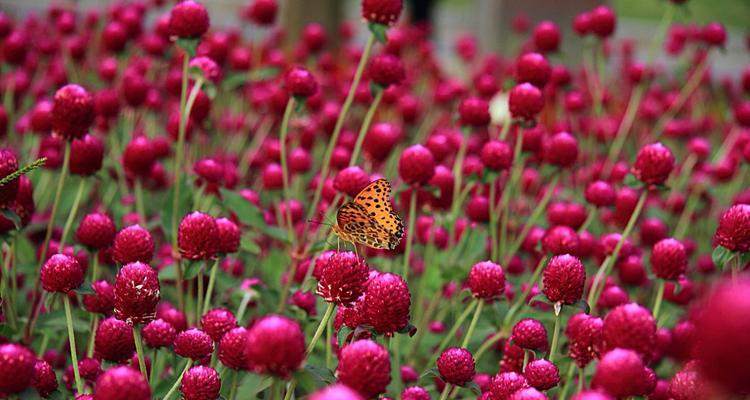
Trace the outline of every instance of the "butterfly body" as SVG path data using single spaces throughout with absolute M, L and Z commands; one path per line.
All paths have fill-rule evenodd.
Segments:
M 337 215 L 337 223 L 332 227 L 333 232 L 343 240 L 348 242 L 362 244 L 373 248 L 393 250 L 399 243 L 403 235 L 403 224 L 400 217 L 392 210 L 390 199 L 391 185 L 386 179 L 378 179 L 367 186 L 351 201 L 339 208 Z

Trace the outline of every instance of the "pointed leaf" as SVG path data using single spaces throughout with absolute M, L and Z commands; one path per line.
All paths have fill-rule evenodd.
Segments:
M 244 251 L 248 253 L 256 255 L 260 253 L 261 250 L 260 247 L 253 239 L 246 236 L 242 236 L 240 244 L 240 248 Z
M 543 293 L 539 293 L 528 300 L 527 304 L 530 306 L 538 302 L 543 303 L 548 305 L 552 305 L 552 304 Z
M 712 253 L 712 259 L 716 267 L 723 271 L 726 264 L 730 261 L 732 257 L 734 257 L 735 253 L 728 249 L 722 246 L 717 246 Z
M 184 266 L 185 268 L 183 275 L 183 280 L 187 280 L 195 278 L 199 273 L 203 267 L 203 263 L 199 262 L 189 262 Z
M 480 396 L 481 394 L 481 389 L 476 382 L 472 381 L 465 384 L 465 387 L 473 392 L 475 395 Z
M 8 208 L 3 208 L 1 209 L 0 210 L 0 214 L 13 223 L 16 228 L 20 228 L 22 224 L 22 222 L 19 216 L 12 210 Z
M 371 22 L 367 25 L 370 31 L 375 37 L 377 41 L 384 44 L 387 43 L 387 32 L 388 26 Z
M 585 314 L 589 314 L 590 312 L 590 306 L 585 300 L 581 299 L 575 303 L 573 305 L 581 309 Z

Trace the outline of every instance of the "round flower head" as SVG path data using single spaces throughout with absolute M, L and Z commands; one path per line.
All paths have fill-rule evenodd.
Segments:
M 571 167 L 577 161 L 579 153 L 579 147 L 576 138 L 567 132 L 559 132 L 551 137 L 548 141 L 545 142 L 545 160 L 551 164 L 563 168 Z
M 345 385 L 337 383 L 319 390 L 311 395 L 310 400 L 365 400 L 359 393 Z M 403 400 L 409 400 L 404 397 Z
M 83 137 L 88 131 L 95 118 L 95 114 L 93 97 L 81 86 L 74 84 L 68 84 L 57 90 L 54 96 L 52 112 L 52 123 L 53 133 L 69 141 L 74 139 Z
M 102 142 L 98 137 L 87 134 L 83 137 L 74 139 L 71 144 L 70 164 L 69 169 L 71 174 L 82 176 L 90 176 L 101 170 L 104 153 L 104 148 Z
M 518 391 L 514 393 L 510 396 L 509 400 L 548 400 L 548 397 L 546 395 L 534 388 L 526 388 Z
M 540 359 L 529 362 L 524 372 L 524 375 L 529 385 L 539 390 L 547 390 L 555 386 L 559 383 L 560 379 L 558 368 L 550 361 L 543 359 Z
M 82 244 L 88 247 L 99 250 L 104 249 L 112 245 L 116 234 L 115 224 L 107 214 L 98 212 L 94 212 L 85 216 L 81 221 L 76 232 L 76 239 Z
M 581 261 L 577 257 L 567 254 L 563 254 L 552 258 L 544 270 L 543 275 L 543 292 L 548 299 L 554 303 L 568 304 L 568 305 L 576 303 L 582 296 L 586 278 L 585 269 Z
M 642 182 L 648 185 L 660 185 L 665 182 L 674 168 L 675 160 L 671 150 L 667 147 L 660 143 L 654 143 L 645 146 L 640 149 L 631 170 L 634 176 Z
M 192 59 L 189 64 L 189 68 L 195 68 L 199 69 L 202 74 L 204 78 L 214 83 L 218 83 L 221 78 L 221 68 L 214 60 L 209 57 L 200 56 Z M 192 112 L 193 113 L 197 110 L 193 109 Z
M 0 178 L 4 178 L 18 170 L 19 166 L 17 157 L 14 151 L 7 149 L 0 149 Z M 6 207 L 14 202 L 17 196 L 19 185 L 19 179 L 14 179 L 0 187 L 0 207 Z
M 403 151 L 399 159 L 398 168 L 399 176 L 408 184 L 416 186 L 426 184 L 432 178 L 435 173 L 435 161 L 433 156 L 429 149 L 421 145 L 417 144 L 409 147 Z
M 472 354 L 466 349 L 453 347 L 444 350 L 437 360 L 437 367 L 441 377 L 445 382 L 456 385 L 462 386 L 469 382 L 474 378 L 475 372 L 475 363 Z
M 491 140 L 483 145 L 480 155 L 481 160 L 484 166 L 495 171 L 506 170 L 511 167 L 513 160 L 513 151 L 511 147 L 507 142 L 498 140 Z
M 247 334 L 247 330 L 243 327 L 237 327 L 224 334 L 219 343 L 218 358 L 224 366 L 237 370 L 246 369 L 248 365 L 245 355 L 245 349 Z
M 55 254 L 46 261 L 42 267 L 40 274 L 40 278 L 43 289 L 50 292 L 67 293 L 80 287 L 84 280 L 84 271 L 75 257 L 70 256 L 63 254 Z
M 177 355 L 194 360 L 199 360 L 211 354 L 214 349 L 214 343 L 210 336 L 203 331 L 196 328 L 192 328 L 181 332 L 175 337 L 173 344 L 174 351 Z
M 530 387 L 525 377 L 519 373 L 513 372 L 504 372 L 494 376 L 490 387 L 491 399 L 496 400 L 508 400 L 513 393 L 522 389 Z
M 201 4 L 192 0 L 185 0 L 175 5 L 170 12 L 169 21 L 169 30 L 170 34 L 184 39 L 198 38 L 204 34 L 208 30 L 210 23 L 208 12 L 205 7 Z
M 111 369 L 103 373 L 98 379 L 96 383 L 94 395 L 94 400 L 151 400 L 151 391 L 148 382 L 138 370 L 125 366 L 119 366 Z
M 116 276 L 114 292 L 115 298 L 115 307 L 114 311 L 115 317 L 131 324 L 144 324 L 153 320 L 156 312 L 156 307 L 160 299 L 160 287 L 156 271 L 146 264 L 139 262 L 133 262 L 122 267 Z
M 233 313 L 225 309 L 218 308 L 210 310 L 201 317 L 201 325 L 204 331 L 216 342 L 220 341 L 224 334 L 233 328 L 237 326 L 237 322 Z
M 92 294 L 88 294 L 84 295 L 83 300 L 84 308 L 89 312 L 105 314 L 111 314 L 114 310 L 114 286 L 105 280 L 100 280 L 91 284 Z
M 746 253 L 750 251 L 750 205 L 744 204 L 738 204 L 732 206 L 721 215 L 715 234 L 714 239 L 715 243 L 730 250 L 742 253 Z
M 226 254 L 238 252 L 240 246 L 241 234 L 239 227 L 232 221 L 226 218 L 219 218 L 215 220 L 218 230 L 218 234 L 219 238 L 218 243 L 218 252 Z
M 541 54 L 532 52 L 521 55 L 516 63 L 516 70 L 517 80 L 519 83 L 528 82 L 539 88 L 544 88 L 550 77 L 551 73 L 551 68 L 549 63 L 545 57 Z
M 149 231 L 139 225 L 133 225 L 119 231 L 115 237 L 113 252 L 113 259 L 117 262 L 123 264 L 139 261 L 143 263 L 149 263 L 153 257 L 155 247 L 153 239 Z
M 335 176 L 333 185 L 335 189 L 348 195 L 354 197 L 371 182 L 368 174 L 358 166 L 350 166 L 339 171 Z
M 327 302 L 339 305 L 348 305 L 353 303 L 361 296 L 364 291 L 369 274 L 369 268 L 363 259 L 359 257 L 352 252 L 335 252 L 324 262 L 320 261 L 322 266 L 318 272 L 318 283 L 316 293 L 320 296 Z
M 670 280 L 675 280 L 681 275 L 685 273 L 687 268 L 688 258 L 687 252 L 684 245 L 678 240 L 672 238 L 668 238 L 660 241 L 655 244 L 652 249 L 651 260 L 652 269 L 654 273 L 658 278 Z
M 21 392 L 30 386 L 35 374 L 35 370 L 36 356 L 27 348 L 19 344 L 9 343 L 0 345 L 0 393 L 5 394 L 13 394 Z
M 526 318 L 516 323 L 512 328 L 511 339 L 514 344 L 524 349 L 533 350 L 544 350 L 548 348 L 548 338 L 546 329 L 542 323 L 536 319 Z
M 248 6 L 245 12 L 245 17 L 257 25 L 265 26 L 272 25 L 276 17 L 278 9 L 277 0 L 254 0 L 252 4 Z
M 362 18 L 371 23 L 375 23 L 385 25 L 392 25 L 398 20 L 403 8 L 403 0 L 363 0 L 361 4 L 361 14 Z
M 45 398 L 49 396 L 58 389 L 58 381 L 54 369 L 47 361 L 41 360 L 37 360 L 34 366 L 34 374 L 31 386 L 32 385 L 40 396 Z
M 421 387 L 417 386 L 413 386 L 404 389 L 401 394 L 401 400 L 431 400 L 431 397 L 428 391 Z
M 542 248 L 544 252 L 556 255 L 572 253 L 577 253 L 580 245 L 580 240 L 575 230 L 565 225 L 556 225 L 545 232 L 542 238 Z
M 716 287 L 702 304 L 695 325 L 696 330 L 695 334 L 697 357 L 700 362 L 700 369 L 703 377 L 719 385 L 731 393 L 744 394 L 750 392 L 750 371 L 747 367 L 747 361 L 750 356 L 750 337 L 747 333 L 750 328 L 750 320 L 747 316 L 750 311 L 750 281 L 743 279 L 734 284 L 730 282 L 723 282 Z
M 204 366 L 193 366 L 183 375 L 180 388 L 183 400 L 214 400 L 220 397 L 221 381 L 218 373 L 212 368 Z
M 570 318 L 565 332 L 569 340 L 569 354 L 579 367 L 583 368 L 591 361 L 598 356 L 598 349 L 601 344 L 601 335 L 603 324 L 602 319 L 588 315 L 583 313 L 579 313 Z
M 411 297 L 407 283 L 398 275 L 391 273 L 382 273 L 371 278 L 367 286 L 363 306 L 363 315 L 366 325 L 370 325 L 378 332 L 390 336 L 406 327 L 409 322 L 409 314 L 411 302 Z
M 301 98 L 307 98 L 314 95 L 318 90 L 318 84 L 312 73 L 306 69 L 301 67 L 294 67 L 286 74 L 285 83 L 287 90 L 291 96 Z
M 602 331 L 603 349 L 608 350 L 616 348 L 621 348 L 633 350 L 643 357 L 648 357 L 652 352 L 654 348 L 656 340 L 656 323 L 649 310 L 635 303 L 630 303 L 613 308 L 604 318 Z
M 556 52 L 559 47 L 561 39 L 561 35 L 559 27 L 554 23 L 550 21 L 541 21 L 536 27 L 533 33 L 532 40 L 533 38 L 534 47 L 540 52 L 545 53 Z
M 614 189 L 610 183 L 605 181 L 593 181 L 586 187 L 585 194 L 586 200 L 593 205 L 597 207 L 607 207 L 613 205 L 616 199 L 616 194 Z
M 214 218 L 207 214 L 196 211 L 185 216 L 179 224 L 178 233 L 178 244 L 181 256 L 190 260 L 207 260 L 213 258 L 216 254 L 219 248 L 219 235 L 217 224 Z
M 105 360 L 109 361 L 118 362 L 130 359 L 135 349 L 133 335 L 131 326 L 124 322 L 115 318 L 107 318 L 100 323 L 97 329 L 95 337 L 95 354 Z
M 146 345 L 153 348 L 168 347 L 172 345 L 177 334 L 177 332 L 171 324 L 161 319 L 156 319 L 145 325 L 142 332 L 143 338 Z
M 384 53 L 373 57 L 369 64 L 369 74 L 374 83 L 375 83 L 383 88 L 386 88 L 391 85 L 396 85 L 405 79 L 405 70 L 403 64 L 399 58 L 391 54 Z
M 299 323 L 286 317 L 278 315 L 269 315 L 259 320 L 248 329 L 245 351 L 245 356 L 247 360 L 249 369 L 259 374 L 270 374 L 285 378 L 298 369 L 304 360 L 305 356 L 305 338 Z
M 343 384 L 355 390 L 366 398 L 373 398 L 385 392 L 387 387 L 391 380 L 391 367 L 389 354 L 384 348 L 372 340 L 367 339 L 356 341 L 346 346 L 341 350 L 337 370 L 338 381 Z
M 499 296 L 504 292 L 505 286 L 505 276 L 501 266 L 490 261 L 476 263 L 471 269 L 468 278 L 468 284 L 474 297 L 479 299 L 490 300 Z
M 515 86 L 510 92 L 508 101 L 510 114 L 515 118 L 530 120 L 534 119 L 544 106 L 544 99 L 541 90 L 535 86 L 529 83 L 522 83 Z
M 490 123 L 489 105 L 487 101 L 478 97 L 470 97 L 462 100 L 458 107 L 459 119 L 460 124 L 464 126 L 479 127 L 485 126 Z
M 624 397 L 642 395 L 649 393 L 643 389 L 649 384 L 649 374 L 641 359 L 635 351 L 625 349 L 616 348 L 603 355 L 597 366 L 595 374 L 592 382 L 592 386 L 602 389 L 611 395 L 619 398 Z
M 604 392 L 593 390 L 584 390 L 574 395 L 570 400 L 615 400 L 613 397 Z
M 591 31 L 600 38 L 605 38 L 610 36 L 614 33 L 616 25 L 616 15 L 612 9 L 604 5 L 595 7 L 590 13 L 590 19 L 591 17 L 590 27 Z

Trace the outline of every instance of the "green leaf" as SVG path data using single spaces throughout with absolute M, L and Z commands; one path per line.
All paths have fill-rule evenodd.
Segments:
M 220 191 L 222 199 L 226 209 L 236 214 L 241 223 L 255 227 L 266 224 L 263 216 L 263 212 L 239 194 L 239 193 L 222 188 Z
M 13 211 L 11 209 L 7 208 L 2 208 L 1 210 L 0 208 L 0 213 L 6 218 L 12 222 L 16 228 L 20 228 L 22 224 L 20 217 Z
M 158 272 L 158 276 L 159 280 L 172 280 L 172 281 L 177 279 L 176 268 L 177 267 L 173 264 L 167 266 L 163 268 Z
M 722 246 L 717 246 L 712 253 L 712 259 L 715 265 L 718 269 L 723 271 L 725 269 L 725 265 L 737 254 L 732 251 Z
M 468 389 L 472 391 L 475 395 L 480 396 L 481 394 L 481 389 L 478 385 L 478 384 L 473 381 L 466 383 L 464 386 Z
M 552 301 L 551 303 L 547 298 L 545 294 L 541 293 L 540 293 L 530 298 L 527 304 L 532 307 L 535 303 L 543 303 L 548 305 L 552 305 Z
M 171 241 L 173 235 L 171 221 L 173 209 L 173 198 L 176 185 L 173 185 L 169 190 L 164 198 L 164 201 L 162 217 L 162 228 L 169 243 Z M 177 202 L 177 212 L 178 220 L 188 212 L 192 200 L 191 195 L 192 191 L 187 181 L 187 177 L 183 176 L 180 183 L 179 198 Z
M 250 78 L 246 72 L 237 72 L 228 75 L 222 83 L 222 88 L 226 91 L 230 91 L 237 88 L 242 86 L 250 80 Z
M 371 22 L 367 24 L 370 31 L 375 37 L 377 41 L 384 44 L 387 43 L 387 31 L 388 27 L 385 25 Z
M 421 380 L 424 378 L 429 378 L 440 377 L 440 375 L 437 369 L 438 368 L 432 367 L 434 368 L 427 369 L 421 376 L 420 374 L 419 380 Z
M 197 52 L 197 48 L 201 40 L 197 38 L 179 38 L 176 42 L 178 46 L 184 50 L 191 58 L 195 56 Z
M 740 256 L 740 268 L 744 267 L 746 264 L 750 262 L 750 252 L 745 252 L 747 253 L 741 253 Z
M 211 99 L 214 99 L 217 95 L 217 87 L 210 81 L 206 81 L 206 82 L 203 86 L 203 90 L 207 96 Z
M 319 366 L 311 364 L 307 364 L 304 368 L 307 372 L 311 373 L 323 382 L 330 384 L 335 383 L 336 379 L 332 371 L 324 366 Z
M 261 250 L 258 244 L 251 238 L 247 236 L 242 236 L 240 244 L 240 248 L 244 251 L 248 253 L 256 255 L 260 253 Z
M 188 262 L 183 274 L 183 279 L 186 280 L 192 279 L 197 277 L 203 266 L 203 262 Z
M 642 186 L 642 182 L 641 182 L 632 174 L 627 174 L 624 179 L 623 183 L 627 186 L 631 187 L 632 188 L 641 188 Z
M 581 299 L 572 305 L 579 308 L 586 314 L 589 314 L 591 309 L 589 304 L 583 299 Z
M 371 95 L 374 99 L 376 97 L 378 93 L 382 92 L 384 89 L 384 87 L 378 84 L 373 81 L 370 81 L 369 87 Z
M 344 343 L 348 336 L 352 331 L 351 328 L 350 328 L 346 326 L 342 326 L 337 334 L 337 342 L 339 346 L 343 347 L 343 343 Z

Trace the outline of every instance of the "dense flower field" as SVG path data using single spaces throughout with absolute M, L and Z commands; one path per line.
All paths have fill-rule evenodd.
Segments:
M 750 394 L 750 206 L 750 68 L 721 82 L 712 72 L 712 54 L 722 49 L 728 37 L 722 24 L 678 25 L 672 20 L 691 5 L 669 1 L 645 59 L 637 59 L 633 41 L 615 36 L 617 15 L 604 5 L 577 15 L 570 38 L 552 21 L 533 24 L 520 14 L 512 24 L 521 44 L 512 54 L 480 54 L 473 36 L 457 37 L 453 51 L 463 73 L 452 76 L 436 56 L 426 27 L 404 23 L 401 0 L 361 0 L 361 21 L 346 21 L 335 36 L 313 23 L 292 41 L 276 23 L 277 0 L 252 0 L 231 29 L 213 29 L 206 7 L 192 0 L 175 3 L 118 0 L 98 11 L 53 5 L 43 14 L 16 19 L 0 12 L 1 93 L 0 144 L 0 397 L 13 399 L 144 400 L 274 399 L 349 400 L 380 398 L 410 400 L 475 398 L 484 400 L 741 399 Z M 562 40 L 581 42 L 580 65 L 564 65 L 558 49 Z M 353 39 L 356 30 L 366 32 L 366 43 Z M 674 69 L 653 61 L 667 57 Z

